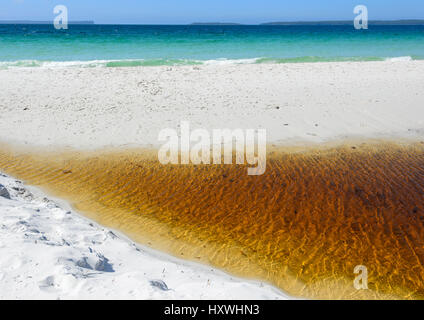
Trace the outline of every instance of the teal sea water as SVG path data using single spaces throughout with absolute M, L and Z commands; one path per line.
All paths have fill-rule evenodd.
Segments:
M 53 25 L 5 25 L 0 25 L 0 68 L 23 67 L 66 66 L 103 67 L 202 64 L 215 63 L 264 63 L 275 62 L 280 63 L 330 61 L 368 61 L 392 59 L 424 59 L 424 26 L 372 26 L 367 30 L 356 30 L 351 26 L 346 25 L 332 26 L 321 25 L 315 26 L 308 25 L 284 26 L 273 25 L 259 26 L 227 26 L 189 25 L 185 26 L 133 25 L 69 25 L 69 30 L 55 30 Z

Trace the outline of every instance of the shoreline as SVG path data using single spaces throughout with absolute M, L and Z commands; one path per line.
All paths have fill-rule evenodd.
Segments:
M 39 68 L 48 69 L 79 68 L 83 69 L 88 68 L 122 68 L 167 67 L 190 67 L 238 65 L 254 64 L 273 65 L 285 64 L 336 63 L 356 63 L 379 62 L 394 62 L 423 61 L 424 57 L 410 56 L 376 57 L 337 57 L 331 58 L 303 56 L 305 57 L 281 58 L 268 58 L 264 57 L 244 58 L 221 58 L 205 60 L 195 59 L 163 59 L 159 58 L 145 59 L 110 59 L 88 60 L 57 60 L 10 60 L 0 61 L 0 70 L 15 69 L 30 69 Z
M 233 299 L 261 300 L 272 299 L 297 299 L 268 284 L 257 280 L 241 279 L 209 266 L 178 258 L 134 242 L 118 230 L 107 228 L 81 214 L 65 201 L 48 195 L 38 187 L 24 184 L 0 171 L 0 183 L 10 191 L 11 200 L 0 197 L 0 207 L 5 215 L 0 236 L 0 249 L 13 251 L 0 257 L 0 277 L 4 287 L 11 289 L 6 292 L 0 292 L 1 299 L 32 299 L 36 296 L 41 299 L 111 299 Z M 92 263 L 90 255 L 93 251 L 113 268 L 113 271 L 91 270 L 92 265 L 73 264 L 77 260 L 88 256 L 90 264 Z M 53 244 L 55 235 L 50 229 L 48 222 L 49 217 L 54 220 L 66 217 L 67 221 L 61 228 L 62 236 L 67 237 L 63 250 L 60 243 Z M 164 290 L 148 282 L 162 280 L 169 288 Z M 19 277 L 25 278 L 23 285 L 15 283 Z M 21 232 L 26 232 L 24 240 L 20 240 Z M 17 227 L 18 225 L 27 227 L 24 231 Z M 107 242 L 107 249 L 101 242 Z M 120 255 L 116 255 L 115 250 L 119 250 Z M 15 230 L 9 234 L 9 228 Z M 84 238 L 88 241 L 75 240 Z M 32 252 L 25 252 L 29 247 Z M 50 248 L 60 248 L 54 251 Z M 67 259 L 63 255 L 71 257 Z

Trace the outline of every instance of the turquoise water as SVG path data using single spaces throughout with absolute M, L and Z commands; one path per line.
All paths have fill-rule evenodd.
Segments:
M 217 63 L 267 63 L 271 62 L 284 63 L 295 62 L 383 60 L 392 58 L 409 59 L 424 59 L 424 26 L 372 26 L 367 30 L 356 30 L 351 26 L 205 26 L 167 26 L 107 25 L 69 25 L 69 30 L 55 30 L 53 25 L 0 25 L 0 67 L 74 66 L 97 67 L 139 66 Z

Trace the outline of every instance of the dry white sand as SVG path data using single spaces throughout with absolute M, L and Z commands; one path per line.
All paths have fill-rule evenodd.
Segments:
M 269 143 L 305 141 L 321 142 L 339 138 L 360 136 L 373 137 L 419 137 L 424 135 L 424 61 L 386 61 L 382 62 L 354 62 L 332 63 L 219 65 L 168 67 L 111 68 L 21 68 L 0 70 L 0 140 L 35 145 L 71 146 L 87 148 L 104 146 L 147 145 L 160 145 L 157 139 L 159 131 L 164 128 L 177 128 L 181 121 L 190 121 L 191 128 L 219 129 L 223 128 L 266 129 Z

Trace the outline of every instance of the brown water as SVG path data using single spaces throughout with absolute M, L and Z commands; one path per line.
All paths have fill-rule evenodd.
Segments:
M 155 150 L 107 150 L 92 152 L 13 151 L 6 147 L 0 148 L 0 169 L 71 202 L 77 209 L 101 223 L 120 230 L 135 240 L 181 257 L 214 265 L 234 274 L 268 281 L 293 295 L 305 297 L 358 299 L 391 298 L 423 299 L 424 292 L 424 143 L 385 143 L 351 143 L 335 147 L 309 148 L 273 148 L 268 152 L 266 173 L 261 176 L 248 176 L 246 167 L 239 165 L 160 165 Z M 368 290 L 357 290 L 353 287 L 354 267 L 361 264 L 368 268 Z

